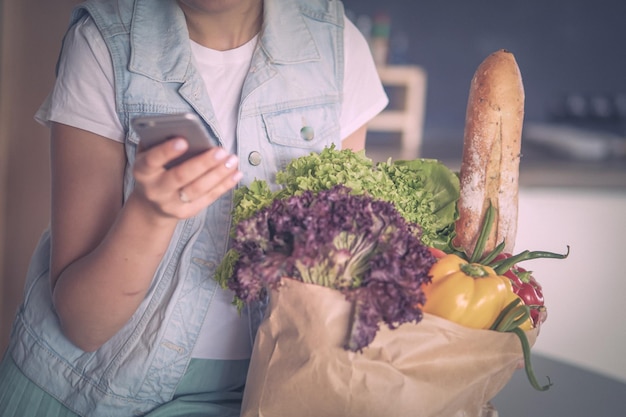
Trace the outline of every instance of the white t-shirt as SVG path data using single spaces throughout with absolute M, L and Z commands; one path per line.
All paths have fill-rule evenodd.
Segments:
M 64 51 L 60 59 L 58 77 L 51 93 L 35 115 L 36 120 L 47 126 L 52 121 L 83 129 L 119 142 L 124 142 L 125 133 L 115 110 L 114 80 L 112 62 L 106 45 L 92 20 L 86 16 L 66 36 Z M 193 59 L 204 81 L 210 97 L 215 98 L 212 103 L 218 123 L 218 128 L 226 149 L 234 154 L 238 109 L 242 88 L 258 38 L 256 35 L 252 40 L 235 49 L 224 51 L 211 50 L 190 40 Z M 340 135 L 343 140 L 381 111 L 387 104 L 388 100 L 380 82 L 367 42 L 355 26 L 347 20 L 344 33 L 345 51 L 345 73 L 342 110 L 340 118 Z M 252 347 L 250 342 L 247 318 L 240 316 L 232 305 L 233 294 L 219 287 L 206 316 L 221 318 L 215 321 L 205 320 L 199 339 L 192 353 L 194 358 L 215 359 L 245 359 L 250 357 Z

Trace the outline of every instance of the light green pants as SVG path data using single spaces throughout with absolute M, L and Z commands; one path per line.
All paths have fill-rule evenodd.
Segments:
M 173 400 L 158 407 L 146 415 L 146 417 L 239 417 L 244 384 L 249 360 L 224 361 L 216 360 L 192 359 L 188 368 L 177 389 Z M 25 377 L 7 354 L 0 366 L 0 416 L 5 417 L 80 417 Z

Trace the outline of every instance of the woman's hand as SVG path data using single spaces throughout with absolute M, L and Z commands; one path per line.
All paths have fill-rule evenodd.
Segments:
M 194 216 L 203 209 L 211 204 L 235 186 L 242 177 L 242 173 L 238 169 L 238 158 L 234 155 L 230 155 L 222 148 L 214 148 L 169 169 L 165 169 L 164 165 L 168 162 L 183 154 L 187 148 L 187 142 L 182 138 L 174 138 L 150 149 L 137 154 L 133 170 L 136 183 L 133 193 L 135 197 L 148 205 L 157 215 L 182 219 Z

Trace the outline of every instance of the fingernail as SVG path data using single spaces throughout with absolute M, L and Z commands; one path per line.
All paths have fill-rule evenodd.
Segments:
M 182 139 L 176 139 L 173 143 L 173 148 L 176 150 L 183 150 L 187 148 L 187 144 L 186 140 Z
M 243 177 L 243 173 L 240 171 L 238 171 L 233 175 L 232 180 L 235 182 L 239 182 Z
M 225 163 L 225 167 L 230 169 L 231 168 L 235 166 L 236 166 L 238 159 L 235 155 L 231 155 Z
M 216 160 L 220 160 L 224 159 L 227 155 L 227 153 L 223 148 L 219 148 L 215 153 L 214 157 L 215 157 Z

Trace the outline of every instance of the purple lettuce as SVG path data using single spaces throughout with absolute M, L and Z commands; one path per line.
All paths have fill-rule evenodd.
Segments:
M 248 302 L 257 300 L 262 297 L 266 288 L 277 288 L 281 279 L 286 277 L 339 290 L 355 305 L 355 314 L 347 348 L 357 352 L 368 345 L 375 336 L 381 322 L 392 328 L 406 322 L 419 322 L 422 317 L 421 307 L 425 300 L 420 286 L 430 280 L 428 273 L 435 260 L 428 249 L 420 240 L 420 229 L 416 224 L 407 222 L 391 203 L 371 198 L 367 195 L 353 195 L 348 187 L 340 185 L 318 192 L 306 191 L 296 196 L 274 200 L 272 204 L 237 225 L 233 249 L 239 254 L 228 285 L 241 300 Z

